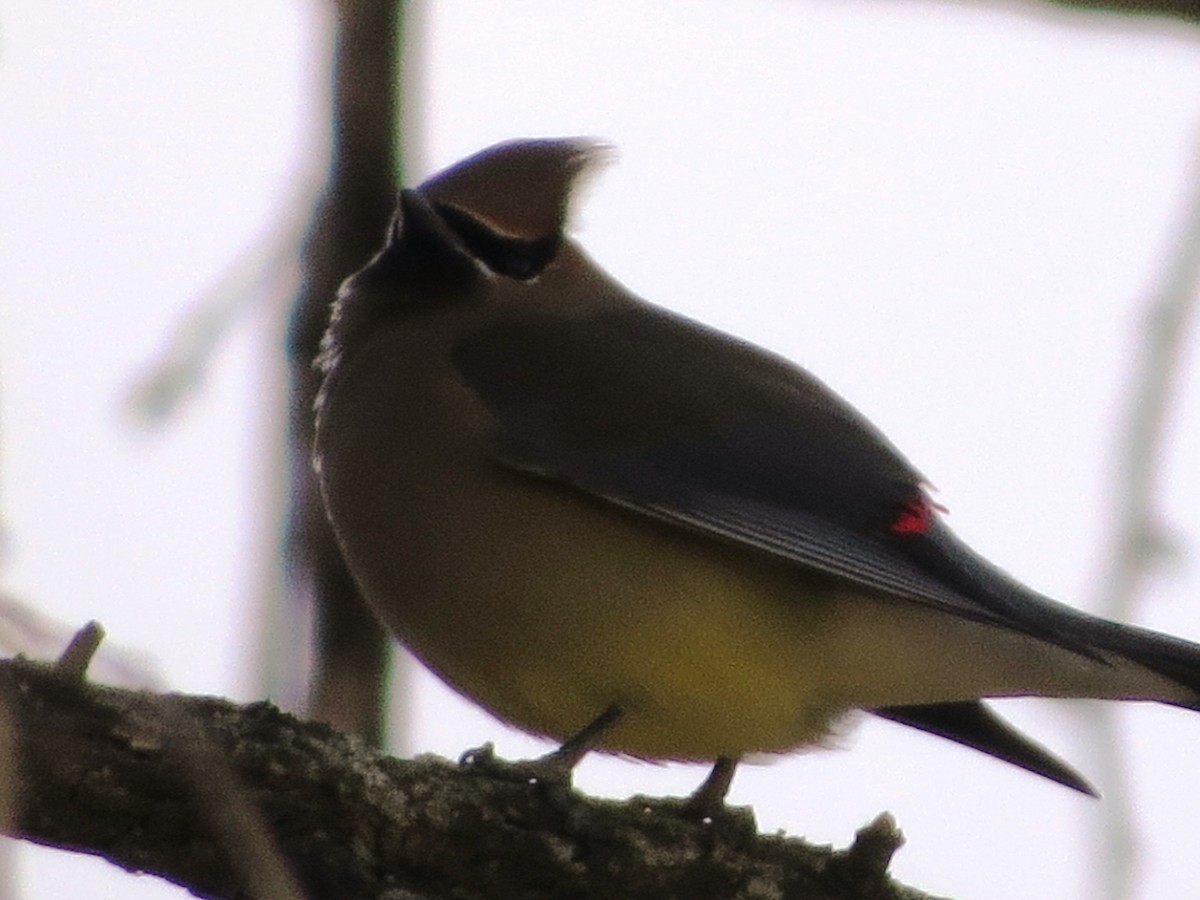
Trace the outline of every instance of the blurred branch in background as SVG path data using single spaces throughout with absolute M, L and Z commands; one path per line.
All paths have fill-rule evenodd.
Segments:
M 1170 265 L 1154 297 L 1144 307 L 1140 345 L 1131 370 L 1129 391 L 1118 424 L 1118 444 L 1109 520 L 1116 524 L 1099 581 L 1100 594 L 1093 607 L 1104 617 L 1131 622 L 1148 578 L 1175 554 L 1177 544 L 1159 519 L 1156 504 L 1165 434 L 1178 385 L 1185 343 L 1200 287 L 1200 176 L 1197 172 L 1190 203 Z M 1137 848 L 1123 745 L 1117 726 L 1117 707 L 1113 704 L 1090 704 L 1086 709 L 1087 744 L 1098 749 L 1099 783 L 1104 786 L 1105 799 L 1102 832 L 1095 836 L 1092 889 L 1088 895 L 1109 900 L 1127 900 L 1135 895 Z
M 1052 4 L 1069 8 L 1164 17 L 1179 19 L 1190 22 L 1200 22 L 1200 0 L 1049 0 Z
M 337 0 L 331 34 L 327 115 L 330 146 L 325 186 L 312 212 L 284 211 L 272 225 L 267 236 L 239 258 L 210 291 L 193 303 L 164 353 L 132 386 L 125 405 L 143 424 L 161 425 L 202 385 L 210 359 L 243 313 L 254 304 L 282 299 L 298 256 L 303 280 L 294 299 L 286 301 L 286 340 L 289 371 L 286 459 L 270 463 L 287 467 L 287 490 L 278 509 L 268 511 L 273 525 L 283 518 L 284 592 L 265 590 L 261 647 L 261 693 L 292 702 L 298 686 L 310 677 L 309 713 L 379 745 L 383 735 L 383 698 L 391 644 L 360 599 L 326 521 L 311 469 L 312 406 L 318 384 L 312 365 L 338 284 L 367 260 L 380 245 L 393 208 L 398 175 L 396 136 L 399 130 L 400 48 L 403 42 L 404 5 L 396 0 Z M 297 649 L 309 633 L 312 622 L 313 651 Z M 279 560 L 273 556 L 266 565 L 277 568 Z M 272 394 L 265 402 L 283 402 Z
M 401 128 L 399 55 L 403 39 L 404 4 L 398 0 L 336 0 L 333 32 L 329 115 L 331 139 L 328 179 L 315 211 L 303 251 L 301 288 L 291 312 L 287 343 L 291 382 L 288 462 L 291 490 L 284 540 L 287 596 L 279 615 L 303 617 L 302 603 L 312 602 L 315 646 L 309 711 L 312 716 L 379 745 L 383 737 L 383 696 L 390 651 L 389 640 L 368 610 L 344 564 L 322 506 L 311 463 L 314 399 L 320 382 L 312 364 L 328 320 L 330 304 L 342 280 L 365 263 L 381 244 L 393 209 L 398 178 L 397 135 Z M 290 640 L 276 641 L 276 653 L 294 653 Z
M 202 388 L 211 360 L 243 315 L 254 306 L 284 297 L 294 273 L 297 251 L 301 238 L 302 215 L 287 209 L 278 215 L 263 238 L 255 242 L 239 256 L 204 294 L 190 303 L 181 322 L 159 356 L 147 364 L 145 370 L 133 379 L 122 405 L 123 409 L 136 424 L 149 428 L 161 427 L 180 411 L 184 403 Z

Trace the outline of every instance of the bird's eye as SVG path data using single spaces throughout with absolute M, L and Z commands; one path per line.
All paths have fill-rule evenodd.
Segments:
M 555 234 L 544 238 L 530 240 L 499 234 L 460 209 L 446 204 L 434 204 L 437 212 L 474 258 L 495 274 L 519 280 L 530 280 L 538 276 L 554 258 L 559 244 L 559 236 Z

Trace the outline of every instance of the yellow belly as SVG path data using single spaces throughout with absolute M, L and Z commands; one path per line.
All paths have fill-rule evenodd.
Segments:
M 422 541 L 419 563 L 407 553 L 407 571 L 380 572 L 379 585 L 368 582 L 368 592 L 386 622 L 420 657 L 454 687 L 505 720 L 534 733 L 565 740 L 614 704 L 625 714 L 601 744 L 611 750 L 651 758 L 706 759 L 755 751 L 782 751 L 823 738 L 833 717 L 850 705 L 835 682 L 841 680 L 823 649 L 830 626 L 820 601 L 804 604 L 804 615 L 784 599 L 795 591 L 794 576 L 746 577 L 744 560 L 731 561 L 728 551 L 619 510 L 549 492 L 528 496 L 528 487 L 492 508 L 498 515 L 489 525 L 476 497 L 470 526 Z M 396 603 L 394 597 L 412 597 L 414 602 Z

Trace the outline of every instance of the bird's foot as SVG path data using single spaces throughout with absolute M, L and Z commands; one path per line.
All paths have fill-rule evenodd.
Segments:
M 723 831 L 757 834 L 757 825 L 751 807 L 731 807 L 725 803 L 738 760 L 732 757 L 722 757 L 717 760 L 704 782 L 687 798 L 633 798 L 631 802 L 642 806 L 647 813 L 661 812 Z
M 466 751 L 460 756 L 459 764 L 497 779 L 536 786 L 557 809 L 566 810 L 573 792 L 572 775 L 573 763 L 565 759 L 556 751 L 538 758 L 519 760 L 505 760 L 495 755 L 493 743 L 489 742 L 479 747 Z
M 538 758 L 522 760 L 506 760 L 497 756 L 492 743 L 488 742 L 481 746 L 466 751 L 459 757 L 459 766 L 470 768 L 491 776 L 509 781 L 535 783 L 560 782 L 570 786 L 573 765 L 565 761 L 554 752 Z

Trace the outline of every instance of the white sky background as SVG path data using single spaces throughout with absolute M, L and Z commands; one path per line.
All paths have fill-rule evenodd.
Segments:
M 1162 26 L 1112 28 L 1102 17 L 1027 15 L 1029 7 L 895 2 L 442 0 L 429 20 L 418 178 L 498 139 L 579 133 L 612 139 L 622 155 L 590 188 L 576 230 L 597 260 L 641 295 L 762 343 L 806 365 L 876 421 L 939 488 L 954 527 L 981 551 L 1040 590 L 1081 605 L 1093 596 L 1114 514 L 1111 471 L 1117 414 L 1137 343 L 1140 312 L 1167 261 L 1193 189 L 1200 132 L 1200 59 L 1195 32 Z M 15 0 L 0 10 L 0 506 L 9 530 L 0 583 L 72 625 L 98 617 L 115 641 L 152 653 L 172 688 L 251 699 L 252 602 L 275 539 L 265 510 L 275 490 L 263 458 L 274 446 L 275 313 L 248 315 L 216 359 L 204 389 L 164 433 L 144 434 L 121 417 L 120 397 L 199 293 L 318 181 L 324 46 L 313 7 L 278 1 L 124 5 L 93 0 Z M 740 770 L 731 802 L 754 805 L 761 825 L 840 845 L 880 810 L 892 810 L 909 838 L 892 871 L 921 890 L 964 898 L 1087 897 L 1085 836 L 1103 806 L 985 757 L 898 727 L 871 721 L 843 741 L 845 748 Z M 1192 812 L 1200 795 L 1200 716 L 1146 706 L 1122 712 L 1143 849 L 1141 897 L 1168 900 L 1200 882 Z M 1200 371 L 1193 326 L 1163 468 L 1161 512 L 1186 554 L 1144 600 L 1140 621 L 1200 640 Z M 16 867 L 27 898 L 183 896 L 180 892 L 81 857 L 23 850 Z M 541 752 L 543 746 L 508 732 L 422 678 L 413 747 L 452 755 L 492 737 L 509 756 Z M 593 793 L 686 793 L 703 777 L 702 769 L 587 760 L 578 782 Z M 1066 705 L 1022 703 L 1003 708 L 1085 771 L 1095 772 Z

